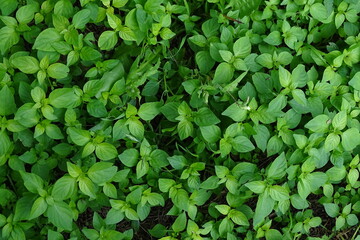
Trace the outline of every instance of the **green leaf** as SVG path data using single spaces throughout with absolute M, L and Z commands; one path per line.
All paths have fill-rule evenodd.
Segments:
M 62 36 L 58 33 L 56 29 L 52 28 L 47 28 L 38 35 L 34 43 L 33 48 L 38 50 L 45 51 L 55 51 L 55 50 L 52 46 L 53 43 L 62 40 Z
M 149 163 L 147 161 L 143 160 L 142 160 L 138 162 L 136 166 L 136 173 L 137 179 L 139 179 L 148 173 L 150 166 L 149 168 Z
M 49 205 L 49 206 L 46 213 L 50 222 L 54 224 L 57 227 L 70 231 L 72 230 L 72 226 L 73 214 L 71 209 L 66 203 L 62 202 L 57 202 L 55 201 L 53 205 Z
M 265 217 L 269 215 L 273 210 L 275 203 L 275 202 L 266 192 L 261 194 L 260 194 L 258 199 L 256 207 L 255 212 L 253 219 L 253 224 L 255 227 L 259 225 L 263 220 L 264 222 Z
M 13 27 L 11 27 L 5 26 L 0 29 L 0 49 L 2 56 L 6 52 L 14 45 L 18 43 L 20 39 L 19 35 Z
M 90 19 L 90 17 L 91 11 L 88 9 L 83 9 L 79 11 L 73 16 L 72 21 L 73 24 L 76 29 L 81 29 L 85 28 L 86 23 L 88 23 Z
M 237 57 L 244 58 L 248 56 L 251 52 L 251 45 L 249 37 L 242 37 L 235 41 L 235 42 L 233 46 L 234 55 Z
M 339 135 L 338 135 L 334 133 L 330 133 L 326 138 L 325 140 L 324 147 L 326 151 L 331 151 L 335 149 L 340 143 L 340 139 Z
M 276 201 L 281 201 L 288 200 L 290 198 L 289 193 L 289 191 L 284 188 L 284 187 L 276 185 L 274 185 L 270 187 L 270 192 L 269 192 L 272 199 Z
M 257 194 L 260 194 L 264 192 L 266 187 L 266 185 L 264 181 L 254 181 L 252 182 L 246 183 L 245 186 L 251 190 L 253 192 Z
M 243 121 L 246 119 L 247 115 L 247 110 L 243 109 L 239 104 L 240 103 L 232 103 L 223 113 L 222 111 L 222 115 L 230 117 L 232 119 L 237 122 Z
M 332 121 L 332 124 L 335 129 L 340 130 L 344 129 L 346 127 L 347 123 L 347 115 L 345 111 L 341 111 L 337 113 L 334 117 Z
M 55 64 L 51 64 L 47 69 L 47 72 L 50 77 L 57 79 L 61 79 L 67 77 L 70 70 L 67 66 L 61 63 L 53 63 Z
M 308 122 L 305 126 L 305 127 L 314 132 L 319 133 L 324 133 L 328 130 L 329 122 L 328 123 L 329 117 L 326 115 L 322 114 L 317 116 Z
M 338 205 L 333 203 L 325 203 L 323 204 L 326 212 L 330 217 L 334 218 L 338 216 L 339 214 L 340 209 Z
M 187 221 L 185 212 L 184 212 L 180 214 L 176 219 L 172 225 L 172 229 L 176 232 L 180 232 L 183 231 L 186 227 L 186 225 Z
M 210 53 L 207 51 L 200 51 L 196 53 L 195 59 L 197 66 L 198 66 L 201 73 L 204 74 L 208 73 L 214 66 L 215 64 L 215 62 L 211 57 Z
M 102 56 L 100 52 L 93 48 L 86 46 L 82 48 L 80 54 L 80 58 L 85 61 L 95 61 L 101 58 Z
M 7 85 L 4 85 L 1 90 L 0 93 L 0 116 L 5 116 L 10 115 L 16 112 L 16 106 L 15 102 L 14 95 L 10 89 Z
M 17 68 L 24 73 L 29 74 L 33 74 L 38 72 L 40 68 L 39 67 L 39 62 L 36 58 L 29 56 L 22 56 L 15 58 L 12 62 L 12 64 Z
M 327 10 L 325 6 L 323 4 L 319 3 L 314 3 L 316 4 L 311 5 L 310 10 L 310 14 L 316 19 L 323 22 L 324 21 L 326 20 L 329 15 Z
M 206 126 L 214 125 L 220 122 L 220 121 L 213 112 L 209 109 L 204 107 L 204 108 L 199 109 L 199 111 L 194 114 L 194 121 L 199 127 Z
M 137 163 L 139 158 L 139 151 L 137 149 L 131 148 L 132 149 L 127 149 L 125 150 L 118 156 L 120 160 L 124 165 L 128 167 L 132 167 L 136 166 Z
M 119 31 L 119 37 L 124 40 L 131 41 L 136 41 L 136 37 L 134 32 L 128 27 L 121 27 Z
M 149 121 L 156 117 L 160 112 L 161 103 L 159 102 L 148 102 L 150 103 L 145 103 L 141 105 L 138 111 L 138 114 L 140 118 L 146 121 Z
M 37 218 L 41 215 L 46 211 L 48 206 L 45 199 L 42 197 L 40 197 L 36 199 L 31 208 L 29 219 L 30 220 L 36 218 Z
M 276 46 L 281 44 L 282 42 L 282 40 L 281 35 L 279 31 L 272 31 L 271 33 L 264 38 L 264 41 L 269 44 L 272 45 Z
M 96 145 L 95 149 L 95 153 L 97 157 L 101 160 L 107 161 L 115 158 L 119 155 L 118 154 L 117 150 L 114 145 L 113 145 L 109 143 L 101 143 L 97 145 Z
M 79 189 L 86 195 L 94 199 L 96 199 L 96 195 L 97 187 L 95 185 L 89 178 L 85 177 L 79 177 L 78 179 L 79 185 Z
M 112 164 L 113 163 L 103 162 L 98 162 L 91 166 L 87 173 L 88 177 L 95 183 L 99 185 L 110 181 L 115 175 L 117 171 L 117 167 Z
M 229 214 L 230 219 L 235 223 L 235 224 L 245 226 L 249 226 L 249 222 L 245 214 L 239 211 L 235 210 L 231 210 Z
M 24 182 L 24 184 L 28 191 L 32 192 L 33 193 L 37 193 L 44 188 L 44 183 L 41 177 L 40 177 L 34 173 L 29 173 L 21 171 L 20 172 L 21 176 Z
M 80 105 L 81 101 L 80 96 L 78 96 L 72 88 L 58 88 L 60 89 L 56 89 L 50 93 L 49 98 L 49 103 L 53 106 L 57 108 L 74 108 Z
M 90 141 L 91 137 L 90 133 L 88 131 L 72 127 L 71 127 L 67 129 L 67 131 L 71 139 L 75 144 L 79 146 L 83 146 Z
M 272 162 L 267 172 L 267 177 L 273 179 L 280 179 L 285 176 L 286 172 L 287 164 L 286 158 L 284 153 L 283 153 L 275 159 L 274 162 Z
M 290 72 L 281 66 L 279 68 L 279 79 L 281 86 L 285 88 L 289 86 L 290 85 L 292 81 L 292 77 Z
M 348 84 L 354 88 L 355 89 L 359 91 L 360 91 L 360 72 L 357 72 L 352 78 L 349 82 Z
M 220 139 L 221 135 L 221 130 L 218 126 L 214 125 L 209 125 L 211 126 L 204 126 L 200 127 L 200 130 L 202 135 L 207 142 L 211 143 L 215 143 Z
M 187 138 L 192 135 L 193 131 L 194 128 L 192 123 L 190 121 L 184 120 L 182 121 L 180 121 L 177 127 L 180 139 L 183 140 Z
M 103 31 L 98 40 L 98 45 L 101 50 L 109 50 L 113 49 L 116 44 L 117 44 L 118 40 L 118 39 L 117 35 L 115 31 Z
M 358 129 L 356 128 L 349 128 L 351 129 L 347 129 L 342 135 L 342 139 L 341 143 L 345 151 L 350 151 L 352 150 L 360 144 L 360 134 Z
M 215 74 L 213 79 L 213 83 L 217 84 L 221 84 L 228 83 L 232 80 L 234 73 L 234 68 L 228 63 L 224 63 L 224 62 L 219 64 L 215 71 Z
M 63 176 L 55 182 L 51 195 L 54 199 L 59 200 L 64 200 L 72 197 L 76 192 L 77 187 L 76 180 L 76 179 L 70 176 Z
M 242 153 L 249 152 L 255 149 L 255 147 L 249 139 L 244 136 L 239 136 L 237 137 L 232 139 L 233 148 L 237 151 Z

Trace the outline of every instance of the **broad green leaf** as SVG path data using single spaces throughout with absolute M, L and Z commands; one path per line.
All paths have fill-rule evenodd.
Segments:
M 72 88 L 58 88 L 60 89 L 56 89 L 50 93 L 49 98 L 49 103 L 53 106 L 57 108 L 73 108 L 79 106 L 81 103 L 80 95 L 79 97 Z
M 68 231 L 71 231 L 72 229 L 73 213 L 70 207 L 66 203 L 62 202 L 54 202 L 54 204 L 49 206 L 46 212 L 50 222 L 54 224 L 57 227 L 64 229 Z
M 115 158 L 119 155 L 118 154 L 117 150 L 114 145 L 113 145 L 109 143 L 101 143 L 97 145 L 96 145 L 95 149 L 95 153 L 97 157 L 101 160 L 107 161 Z
M 323 114 L 324 115 L 319 115 L 314 118 L 307 123 L 306 123 L 305 127 L 314 132 L 319 133 L 324 133 L 328 130 L 329 122 L 329 118 L 328 116 Z
M 251 52 L 251 45 L 249 37 L 242 37 L 235 41 L 235 42 L 233 46 L 234 55 L 237 57 L 244 58 L 248 56 Z
M 117 167 L 112 164 L 113 163 L 103 162 L 97 162 L 99 163 L 95 163 L 88 171 L 87 174 L 90 179 L 95 183 L 99 185 L 107 182 L 111 180 L 115 175 L 117 171 Z
M 221 84 L 228 83 L 232 80 L 234 73 L 234 68 L 228 63 L 220 63 L 216 69 L 215 74 L 213 79 L 213 83 L 216 84 Z
M 50 77 L 57 79 L 59 79 L 67 77 L 70 70 L 67 66 L 61 63 L 55 63 L 53 64 L 52 64 L 47 68 L 47 72 Z
M 360 144 L 360 134 L 358 129 L 356 128 L 351 128 L 349 129 L 348 129 L 344 132 L 343 133 L 341 139 L 342 137 L 342 141 L 341 142 L 343 147 L 345 151 L 350 151 Z
M 33 74 L 39 71 L 39 62 L 36 58 L 29 56 L 22 56 L 15 58 L 12 62 L 12 64 L 17 68 L 24 73 L 29 74 Z
M 55 182 L 51 195 L 54 199 L 59 200 L 64 200 L 72 197 L 76 192 L 77 187 L 76 180 L 76 179 L 70 176 L 63 176 Z
M 52 46 L 53 43 L 62 40 L 62 37 L 60 33 L 58 33 L 56 29 L 52 28 L 47 28 L 38 35 L 34 43 L 33 48 L 38 50 L 45 51 L 55 51 L 55 50 Z
M 161 103 L 159 102 L 148 102 L 150 103 L 145 103 L 141 105 L 138 111 L 138 116 L 139 114 L 140 118 L 146 121 L 149 121 L 156 117 L 160 112 Z
M 14 95 L 10 89 L 6 84 L 5 86 L 3 86 L 0 92 L 0 116 L 5 116 L 10 115 L 16 112 L 16 106 L 15 102 Z
M 101 50 L 109 50 L 113 49 L 116 44 L 117 44 L 118 40 L 118 38 L 116 32 L 112 31 L 103 31 L 98 40 L 98 45 Z
M 90 19 L 90 17 L 91 11 L 88 9 L 83 9 L 79 11 L 73 16 L 72 21 L 73 24 L 76 29 L 83 29 Z
M 239 136 L 237 137 L 232 139 L 233 148 L 237 151 L 242 153 L 249 152 L 255 149 L 255 147 L 252 143 L 247 137 L 243 136 Z

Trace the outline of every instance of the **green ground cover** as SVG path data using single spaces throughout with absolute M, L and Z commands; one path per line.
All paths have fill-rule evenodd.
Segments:
M 360 44 L 359 25 L 360 0 L 79 0 L 0 0 L 0 240 L 47 239 L 52 240 L 101 239 L 105 240 L 150 239 L 172 240 L 179 239 L 273 240 L 328 239 L 359 240 L 360 190 L 359 172 L 360 132 Z

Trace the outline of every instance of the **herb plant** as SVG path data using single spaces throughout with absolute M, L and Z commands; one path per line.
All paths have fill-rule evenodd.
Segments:
M 78 0 L 0 0 L 0 240 L 46 239 L 53 240 L 72 239 L 110 240 L 119 239 L 159 239 L 164 240 L 187 239 L 267 240 L 290 239 L 359 239 L 360 193 L 360 121 L 360 24 L 359 19 L 360 1 L 356 0 Z

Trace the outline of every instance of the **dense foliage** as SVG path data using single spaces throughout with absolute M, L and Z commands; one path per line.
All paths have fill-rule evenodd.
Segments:
M 0 0 L 0 54 L 0 216 L 0 240 L 47 239 L 53 240 L 72 239 L 160 239 L 164 240 L 185 239 L 268 239 L 359 239 L 360 187 L 359 175 L 360 129 L 360 40 L 358 15 L 360 11 L 360 1 L 353 0 L 47 0 Z

